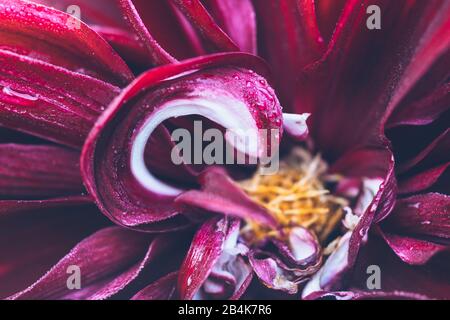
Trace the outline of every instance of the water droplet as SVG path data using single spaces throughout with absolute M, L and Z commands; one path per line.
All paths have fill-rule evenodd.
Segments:
M 11 88 L 7 86 L 2 89 L 2 91 L 3 93 L 9 96 L 22 99 L 30 102 L 34 102 L 38 100 L 39 99 L 39 95 L 33 95 L 26 93 L 20 92 Z

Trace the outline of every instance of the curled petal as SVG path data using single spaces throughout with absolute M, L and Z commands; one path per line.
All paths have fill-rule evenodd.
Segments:
M 300 141 L 306 140 L 308 136 L 309 132 L 308 127 L 306 122 L 310 115 L 311 114 L 290 114 L 284 113 L 283 116 L 284 123 L 284 127 L 287 133 L 291 136 Z
M 151 34 L 145 25 L 140 16 L 132 0 L 116 0 L 118 3 L 131 27 L 132 27 L 139 38 L 141 43 L 144 44 L 147 49 L 150 58 L 154 65 L 161 65 L 176 62 L 177 60 L 173 57 L 166 51 L 161 46 L 158 42 Z
M 255 250 L 249 254 L 249 260 L 256 274 L 265 286 L 270 288 L 284 291 L 290 294 L 295 294 L 298 290 L 298 284 L 306 280 L 318 271 L 321 265 L 322 261 L 321 249 L 317 239 L 312 233 L 303 228 L 294 228 L 289 235 L 289 243 L 287 244 L 278 240 L 271 240 L 275 246 L 275 249 L 270 251 Z
M 319 292 L 323 290 L 329 291 L 336 287 L 340 286 L 345 275 L 349 268 L 349 263 L 348 259 L 349 255 L 349 248 L 351 233 L 349 232 L 340 239 L 337 248 L 327 259 L 324 265 L 320 269 L 308 282 L 304 288 L 302 294 L 304 298 L 315 292 Z
M 279 129 L 281 125 L 281 110 L 275 95 L 264 78 L 255 72 L 246 68 L 255 68 L 258 72 L 266 74 L 260 60 L 245 54 L 219 54 L 185 61 L 181 63 L 156 68 L 144 74 L 135 81 L 119 95 L 99 119 L 87 139 L 82 152 L 81 168 L 84 181 L 89 191 L 94 197 L 100 209 L 108 216 L 120 224 L 134 227 L 146 224 L 167 222 L 174 219 L 183 219 L 179 215 L 180 211 L 172 201 L 183 191 L 158 179 L 148 170 L 144 155 L 149 152 L 151 157 L 161 157 L 160 151 L 147 144 L 149 139 L 161 139 L 159 128 L 163 130 L 162 123 L 170 118 L 193 115 L 203 116 L 228 129 L 238 128 L 245 131 L 250 130 L 259 134 L 259 139 L 264 140 L 264 131 L 259 129 Z M 237 140 L 231 141 L 232 145 L 246 154 L 257 156 L 259 151 L 256 144 L 247 149 L 248 145 Z M 165 159 L 167 168 L 177 168 L 171 159 Z M 185 221 L 178 221 L 178 225 L 186 225 Z

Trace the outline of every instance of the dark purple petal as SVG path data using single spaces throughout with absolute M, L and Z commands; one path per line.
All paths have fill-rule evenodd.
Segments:
M 144 256 L 148 258 L 145 253 L 150 241 L 149 236 L 116 227 L 111 227 L 99 231 L 81 242 L 40 279 L 26 289 L 10 297 L 10 299 L 48 299 L 69 298 L 73 295 L 77 298 L 105 298 L 115 293 L 135 276 L 138 271 L 143 266 L 133 266 Z M 81 281 L 82 291 L 74 292 L 67 288 L 68 267 L 74 265 L 79 266 L 81 273 Z M 103 284 L 93 290 L 90 287 L 98 283 Z
M 165 120 L 179 116 L 198 115 L 207 117 L 226 128 L 236 126 L 243 130 L 276 129 L 281 127 L 281 111 L 273 91 L 261 76 L 246 68 L 252 67 L 266 75 L 265 68 L 259 59 L 246 54 L 235 53 L 207 56 L 153 69 L 140 77 L 127 88 L 114 101 L 99 119 L 87 139 L 82 153 L 81 166 L 83 178 L 88 190 L 94 197 L 99 208 L 110 218 L 121 225 L 139 227 L 153 223 L 166 223 L 175 224 L 173 228 L 186 226 L 187 222 L 179 215 L 180 211 L 172 201 L 183 191 L 155 178 L 148 168 L 144 154 L 148 154 L 152 157 L 163 157 L 162 151 L 150 148 L 147 141 L 156 139 L 166 143 L 167 140 L 157 128 Z M 164 159 L 166 169 L 177 167 L 169 158 Z M 259 150 L 249 150 L 255 156 Z M 193 104 L 200 107 L 187 107 Z M 215 110 L 209 111 L 213 104 Z
M 399 174 L 405 173 L 409 170 L 413 169 L 418 170 L 417 167 L 424 168 L 429 168 L 447 162 L 449 159 L 449 155 L 448 151 L 450 148 L 450 129 L 447 129 L 433 141 L 423 150 L 413 158 L 403 163 L 396 169 Z
M 0 298 L 6 297 L 22 290 L 35 281 L 47 271 L 72 248 L 81 240 L 109 223 L 93 204 L 91 199 L 87 197 L 71 197 L 46 200 L 20 201 L 16 200 L 0 201 L 0 254 Z
M 449 108 L 450 104 L 450 83 L 446 83 L 427 96 L 417 101 L 411 103 L 405 106 L 402 106 L 395 110 L 388 122 L 387 127 L 391 128 L 396 126 L 407 125 L 426 125 L 431 123 L 435 120 Z
M 318 28 L 315 13 L 315 6 L 314 1 L 310 0 L 292 1 L 288 0 L 274 1 L 261 1 L 255 0 L 253 3 L 257 14 L 258 36 L 261 41 L 259 51 L 262 56 L 267 59 L 273 68 L 276 76 L 277 83 L 283 102 L 287 101 L 287 110 L 292 111 L 292 103 L 296 94 L 296 84 L 301 68 L 319 58 L 324 49 L 324 44 Z
M 387 292 L 402 291 L 424 296 L 430 299 L 450 299 L 450 275 L 447 268 L 450 264 L 450 255 L 443 253 L 435 257 L 423 266 L 411 266 L 403 262 L 389 247 L 383 240 L 373 235 L 367 245 L 362 250 L 348 286 L 352 289 L 358 289 L 363 291 L 367 291 L 367 283 L 368 277 L 367 268 L 372 265 L 378 266 L 381 271 L 381 291 Z
M 403 2 L 354 0 L 347 2 L 326 53 L 318 62 L 307 67 L 299 77 L 298 97 L 295 110 L 299 113 L 311 113 L 311 134 L 318 148 L 325 151 L 327 158 L 336 159 L 345 151 L 358 145 L 380 140 L 386 121 L 389 116 L 431 66 L 445 54 L 450 43 L 449 38 L 448 27 L 450 4 L 441 1 L 417 2 Z M 368 5 L 378 5 L 384 13 L 382 29 L 374 32 L 366 27 L 367 16 L 366 9 Z M 370 65 L 366 61 L 375 61 Z
M 141 43 L 146 47 L 150 61 L 155 65 L 162 65 L 178 61 L 173 57 L 166 51 L 161 46 L 158 42 L 151 34 L 140 17 L 138 12 L 135 6 L 131 0 L 116 0 L 118 4 L 122 10 L 125 17 L 127 21 L 133 29 L 138 36 Z
M 81 194 L 84 190 L 79 169 L 79 154 L 74 151 L 55 146 L 22 145 L 16 144 L 0 144 L 0 199 L 11 197 L 15 198 L 38 197 L 46 197 Z
M 173 272 L 156 281 L 143 289 L 133 296 L 131 300 L 172 300 L 175 296 L 178 274 L 177 272 Z
M 400 194 L 408 194 L 415 193 L 426 190 L 431 187 L 443 176 L 450 164 L 448 161 L 447 163 L 410 176 L 407 173 L 404 178 L 400 177 L 399 179 L 398 186 Z

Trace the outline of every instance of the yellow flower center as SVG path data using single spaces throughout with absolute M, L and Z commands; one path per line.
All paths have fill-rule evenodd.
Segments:
M 249 220 L 241 231 L 242 236 L 253 243 L 257 242 L 267 237 L 283 238 L 289 234 L 291 229 L 300 226 L 314 232 L 322 244 L 327 241 L 332 232 L 336 229 L 344 214 L 344 208 L 349 204 L 346 199 L 334 196 L 327 189 L 324 183 L 336 181 L 339 176 L 326 176 L 327 166 L 318 154 L 315 158 L 308 152 L 300 148 L 295 148 L 288 157 L 280 161 L 280 167 L 276 174 L 270 175 L 263 175 L 259 171 L 249 180 L 241 181 L 240 185 L 250 198 L 267 209 L 272 216 L 276 219 L 281 227 L 281 230 L 274 230 Z

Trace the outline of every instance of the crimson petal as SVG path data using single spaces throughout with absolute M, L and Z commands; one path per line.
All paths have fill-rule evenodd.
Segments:
M 199 32 L 205 40 L 219 51 L 239 51 L 238 47 L 222 29 L 217 24 L 203 5 L 200 0 L 173 0 L 173 2 Z
M 283 101 L 288 101 L 289 111 L 292 111 L 292 104 L 296 90 L 296 84 L 301 68 L 318 59 L 324 50 L 324 44 L 317 25 L 314 1 L 310 0 L 292 1 L 288 0 L 272 1 L 256 1 L 252 1 L 256 10 L 258 21 L 258 33 L 261 40 L 262 46 L 260 50 L 261 55 L 269 61 L 275 72 L 278 86 Z
M 119 88 L 93 78 L 56 66 L 0 49 L 0 85 L 4 88 L 0 93 L 0 125 L 37 136 L 66 145 L 74 147 L 80 147 L 100 113 L 119 92 Z
M 180 298 L 188 300 L 193 299 L 210 274 L 213 267 L 221 256 L 228 230 L 229 222 L 227 218 L 215 218 L 210 219 L 202 225 L 195 235 L 188 253 L 180 269 L 178 279 L 178 289 Z
M 74 18 L 68 14 L 52 8 L 21 0 L 4 0 L 0 9 L 0 29 L 3 34 L 2 47 L 20 54 L 33 56 L 40 60 L 64 67 L 77 72 L 89 74 L 100 79 L 119 85 L 123 85 L 133 79 L 133 75 L 125 63 L 114 51 L 103 38 L 80 21 L 79 27 L 73 27 L 70 23 Z

